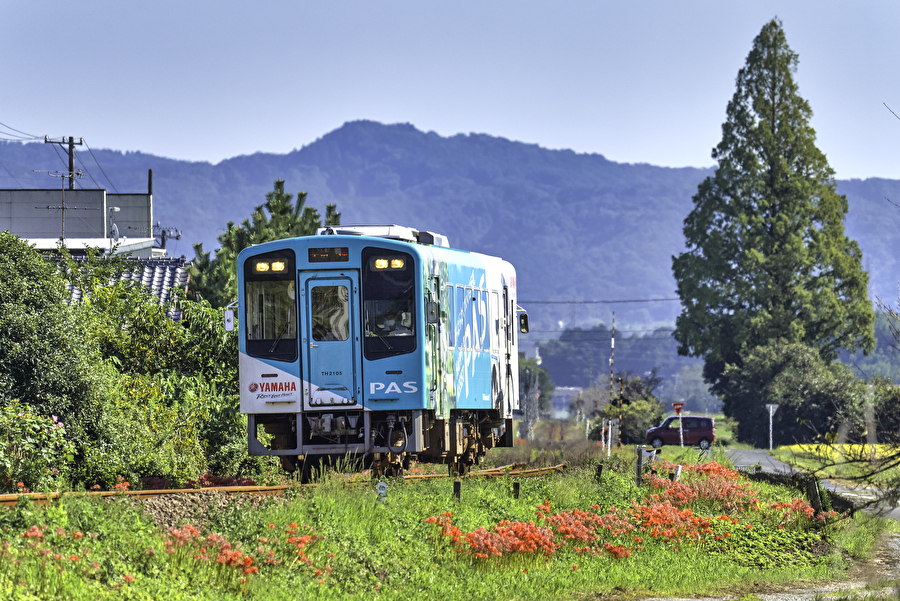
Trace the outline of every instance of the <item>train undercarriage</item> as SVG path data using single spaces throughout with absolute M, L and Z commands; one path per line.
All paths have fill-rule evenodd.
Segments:
M 400 477 L 415 462 L 447 465 L 451 475 L 463 475 L 480 462 L 490 448 L 513 446 L 512 419 L 503 418 L 499 410 L 451 410 L 448 418 L 436 419 L 433 411 L 412 410 L 385 412 L 354 410 L 333 410 L 296 414 L 248 414 L 250 455 L 279 455 L 283 469 L 289 472 L 299 472 L 301 481 L 308 482 L 318 470 L 331 466 L 343 470 L 371 469 L 374 477 Z

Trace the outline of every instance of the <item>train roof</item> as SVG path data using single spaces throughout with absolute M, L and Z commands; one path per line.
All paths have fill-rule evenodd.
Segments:
M 414 243 L 450 248 L 447 236 L 428 231 L 418 230 L 405 226 L 394 225 L 347 225 L 329 226 L 317 229 L 316 235 L 333 235 L 362 236 L 397 240 Z
M 318 228 L 315 235 L 273 240 L 250 246 L 242 250 L 238 259 L 242 261 L 248 256 L 271 249 L 281 248 L 295 244 L 305 247 L 344 244 L 351 240 L 356 240 L 363 244 L 370 243 L 375 240 L 382 240 L 407 245 L 407 251 L 426 257 L 445 256 L 445 253 L 453 253 L 457 258 L 453 261 L 498 261 L 512 268 L 511 264 L 502 258 L 464 249 L 451 248 L 447 236 L 427 231 L 392 224 L 390 225 L 343 225 Z M 334 242 L 322 240 L 333 236 Z M 471 259 L 460 259 L 464 255 Z

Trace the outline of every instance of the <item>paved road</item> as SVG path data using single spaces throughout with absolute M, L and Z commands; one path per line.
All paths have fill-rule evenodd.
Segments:
M 796 472 L 791 466 L 774 458 L 766 450 L 752 449 L 750 450 L 738 449 L 726 450 L 726 455 L 736 469 L 748 469 L 759 465 L 763 472 L 782 474 L 792 474 Z
M 882 491 L 861 486 L 852 488 L 843 486 L 824 479 L 821 484 L 828 490 L 836 492 L 860 504 L 878 501 L 867 510 L 880 515 L 900 521 L 900 508 L 895 503 L 882 500 L 877 501 Z M 747 469 L 759 466 L 763 472 L 782 474 L 793 474 L 797 472 L 791 466 L 774 458 L 766 450 L 754 449 L 750 450 L 737 449 L 733 450 L 726 450 L 726 455 L 735 467 L 739 469 Z

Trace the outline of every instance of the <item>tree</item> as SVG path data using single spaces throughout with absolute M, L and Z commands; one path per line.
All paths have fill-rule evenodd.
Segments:
M 723 396 L 725 415 L 736 416 L 742 396 L 730 388 L 725 366 L 742 367 L 746 351 L 782 338 L 787 343 L 802 343 L 815 349 L 826 362 L 835 358 L 839 348 L 869 351 L 874 347 L 873 310 L 867 299 L 868 274 L 862 269 L 862 255 L 857 243 L 845 236 L 843 222 L 848 207 L 846 198 L 837 194 L 834 173 L 823 154 L 815 145 L 815 132 L 809 123 L 813 111 L 799 94 L 794 78 L 799 58 L 788 46 L 780 21 L 775 18 L 763 27 L 737 77 L 735 94 L 728 104 L 722 139 L 711 155 L 719 163 L 714 175 L 702 182 L 693 198 L 694 207 L 683 223 L 687 250 L 673 259 L 673 269 L 683 309 L 675 324 L 680 353 L 704 358 L 704 377 L 716 394 Z
M 743 358 L 743 367 L 729 366 L 725 374 L 733 397 L 729 415 L 738 421 L 737 436 L 739 440 L 765 448 L 769 442 L 769 424 L 767 403 L 776 403 L 779 407 L 773 418 L 773 436 L 777 444 L 825 442 L 842 430 L 857 437 L 863 426 L 863 403 L 866 386 L 861 380 L 856 379 L 848 366 L 836 361 L 826 362 L 815 349 L 801 343 L 788 343 L 778 340 L 766 345 L 749 350 Z
M 900 382 L 900 353 L 898 353 L 898 343 L 894 333 L 898 325 L 896 312 L 882 302 L 875 301 L 878 308 L 875 312 L 874 331 L 877 345 L 875 351 L 865 356 L 862 351 L 857 350 L 855 354 L 850 354 L 844 351 L 840 353 L 839 359 L 844 363 L 853 367 L 858 376 L 867 379 L 879 377 L 884 378 L 890 378 L 895 382 Z
M 540 343 L 540 352 L 543 359 L 542 365 L 548 372 L 555 385 L 566 386 L 589 387 L 598 379 L 608 378 L 612 331 L 602 323 L 586 329 L 578 328 L 566 328 L 558 339 Z M 683 366 L 698 363 L 697 359 L 679 356 L 671 327 L 660 328 L 640 334 L 621 330 L 616 333 L 615 348 L 615 368 L 642 374 L 655 368 L 664 378 L 673 379 Z
M 552 408 L 551 402 L 555 385 L 551 382 L 546 370 L 540 366 L 535 358 L 520 358 L 518 365 L 519 388 L 521 401 L 520 408 L 524 415 L 522 425 L 523 431 L 522 438 L 530 438 L 535 424 L 540 418 L 541 414 L 548 411 Z
M 284 193 L 284 180 L 275 180 L 273 192 L 267 193 L 265 204 L 256 207 L 250 219 L 245 219 L 239 227 L 228 221 L 225 232 L 217 238 L 221 246 L 212 259 L 209 252 L 204 252 L 201 244 L 194 244 L 195 258 L 192 266 L 188 268 L 191 278 L 190 290 L 207 300 L 215 307 L 222 307 L 233 301 L 237 295 L 236 261 L 238 253 L 246 247 L 268 241 L 286 238 L 312 235 L 322 225 L 320 215 L 315 208 L 304 206 L 308 195 L 304 192 L 297 192 L 296 203 L 292 203 L 293 195 Z M 325 225 L 340 225 L 340 214 L 332 203 L 326 206 Z
M 621 418 L 620 427 L 620 439 L 623 444 L 641 444 L 645 442 L 646 429 L 659 424 L 664 413 L 663 407 L 654 394 L 662 382 L 655 368 L 641 376 L 635 376 L 627 371 L 616 372 L 616 385 L 613 390 L 613 398 L 609 400 L 609 388 L 600 383 L 582 392 L 577 400 L 583 402 L 585 407 L 604 406 L 599 415 L 603 420 L 608 419 Z M 590 432 L 590 439 L 600 440 L 601 421 Z
M 68 297 L 66 286 L 56 266 L 48 261 L 26 243 L 8 232 L 0 232 L 0 398 L 4 403 L 16 398 L 46 413 L 54 413 L 67 418 L 84 407 L 96 389 L 96 381 L 91 372 L 91 365 L 98 357 L 96 346 L 91 344 L 66 304 Z
M 519 388 L 521 396 L 533 395 L 538 401 L 538 406 L 541 412 L 545 412 L 550 410 L 552 406 L 552 399 L 555 386 L 551 381 L 547 372 L 544 368 L 540 366 L 535 358 L 520 358 L 518 363 L 519 377 Z
M 683 366 L 671 380 L 660 386 L 660 392 L 657 396 L 667 405 L 672 402 L 680 401 L 685 403 L 685 411 L 704 413 L 717 413 L 721 411 L 721 403 L 718 398 L 709 392 L 709 388 L 703 379 L 701 362 Z

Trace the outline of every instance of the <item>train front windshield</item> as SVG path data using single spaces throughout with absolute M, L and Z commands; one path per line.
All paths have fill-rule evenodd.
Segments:
M 282 250 L 258 256 L 246 261 L 244 268 L 246 307 L 246 352 L 251 356 L 282 361 L 295 361 L 297 357 L 297 325 L 294 254 L 291 250 Z
M 363 276 L 362 288 L 363 298 L 363 316 L 365 332 L 364 352 L 367 359 L 372 360 L 411 352 L 416 349 L 415 276 L 415 266 L 412 256 L 406 253 L 375 248 L 365 248 L 362 254 Z

